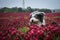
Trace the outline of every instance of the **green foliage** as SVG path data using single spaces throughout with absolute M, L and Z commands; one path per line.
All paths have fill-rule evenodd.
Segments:
M 49 9 L 40 9 L 39 11 L 47 13 L 51 13 L 51 10 Z
M 23 27 L 19 29 L 24 33 L 27 33 L 28 29 L 27 31 L 27 27 Z
M 24 10 L 21 8 L 22 7 L 18 8 L 18 12 L 22 12 Z
M 24 9 L 20 7 L 19 8 L 15 7 L 11 8 L 5 7 L 3 8 L 2 9 L 1 7 L 0 12 L 30 12 L 37 11 L 37 10 L 42 12 L 51 13 L 51 10 L 49 9 L 44 9 L 34 8 L 28 7 Z
M 27 11 L 29 12 L 33 12 L 35 10 L 30 7 L 27 7 Z
M 60 16 L 56 16 L 53 18 L 60 18 Z

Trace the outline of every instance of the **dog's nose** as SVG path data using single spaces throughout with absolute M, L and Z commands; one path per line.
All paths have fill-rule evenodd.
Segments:
M 33 23 L 33 20 L 32 21 Z

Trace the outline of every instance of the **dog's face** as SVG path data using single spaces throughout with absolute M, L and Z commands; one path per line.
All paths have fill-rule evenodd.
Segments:
M 44 17 L 45 13 L 44 12 L 40 12 L 37 11 L 33 12 L 30 14 L 30 24 L 34 23 L 38 25 L 40 25 L 44 23 Z

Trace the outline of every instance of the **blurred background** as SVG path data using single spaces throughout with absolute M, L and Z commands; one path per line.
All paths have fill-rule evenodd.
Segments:
M 60 0 L 0 0 L 0 12 L 32 12 L 37 10 L 49 13 L 53 12 L 57 13 L 58 12 L 59 14 L 60 10 Z

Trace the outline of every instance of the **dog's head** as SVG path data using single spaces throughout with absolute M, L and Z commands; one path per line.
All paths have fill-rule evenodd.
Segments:
M 34 23 L 38 25 L 42 25 L 41 24 L 45 25 L 45 21 L 44 17 L 45 13 L 43 12 L 35 11 L 31 13 L 30 16 L 30 24 Z

